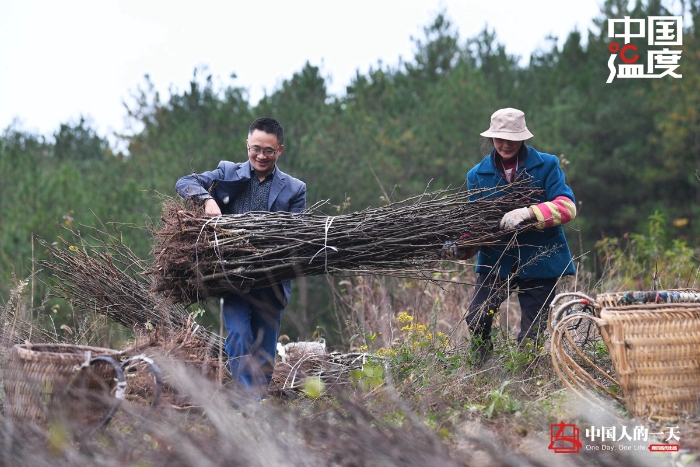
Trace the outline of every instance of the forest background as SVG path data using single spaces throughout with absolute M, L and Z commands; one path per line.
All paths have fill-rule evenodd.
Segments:
M 217 85 L 203 67 L 195 70 L 188 90 L 163 97 L 147 76 L 126 107 L 133 132 L 116 136 L 129 147 L 127 154 L 118 151 L 86 121 L 66 122 L 51 137 L 31 133 L 14 124 L 3 130 L 0 139 L 0 293 L 4 303 L 16 279 L 26 278 L 34 271 L 32 260 L 47 259 L 36 238 L 54 241 L 85 225 L 114 221 L 126 245 L 142 258 L 148 259 L 153 241 L 151 229 L 161 215 L 162 195 L 174 196 L 174 182 L 184 174 L 214 169 L 219 160 L 245 161 L 245 141 L 249 124 L 256 117 L 266 115 L 278 119 L 285 128 L 285 150 L 278 163 L 281 169 L 308 183 L 308 205 L 328 199 L 328 215 L 357 211 L 428 191 L 463 185 L 466 172 L 486 154 L 478 134 L 487 128 L 492 111 L 504 107 L 524 109 L 536 149 L 558 155 L 577 200 L 579 215 L 566 232 L 581 271 L 600 276 L 610 247 L 621 249 L 636 232 L 646 232 L 650 217 L 657 227 L 652 240 L 660 246 L 697 250 L 700 238 L 700 183 L 697 172 L 700 164 L 700 0 L 689 0 L 672 10 L 660 1 L 639 2 L 630 9 L 625 1 L 606 0 L 585 42 L 581 32 L 572 30 L 563 46 L 535 52 L 526 67 L 518 64 L 488 28 L 473 38 L 462 39 L 445 11 L 424 27 L 424 36 L 415 40 L 415 56 L 395 67 L 377 66 L 355 77 L 343 97 L 328 96 L 326 80 L 310 62 L 255 105 L 247 102 L 245 90 L 231 85 Z M 683 79 L 617 79 L 607 85 L 609 53 L 606 20 L 613 18 L 681 15 L 693 21 L 685 21 L 680 72 Z M 326 277 L 297 279 L 292 301 L 285 315 L 286 334 L 304 339 L 317 328 L 331 327 L 332 302 Z M 71 320 L 69 307 L 53 307 L 55 323 Z M 33 294 L 39 304 L 47 291 L 40 280 L 34 283 Z M 645 39 L 631 40 L 646 51 Z M 47 313 L 53 302 L 44 302 Z

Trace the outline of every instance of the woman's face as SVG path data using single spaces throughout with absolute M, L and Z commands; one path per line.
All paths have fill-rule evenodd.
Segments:
M 514 141 L 503 139 L 497 138 L 493 138 L 494 145 L 496 150 L 505 160 L 509 160 L 517 155 L 522 145 L 522 141 Z

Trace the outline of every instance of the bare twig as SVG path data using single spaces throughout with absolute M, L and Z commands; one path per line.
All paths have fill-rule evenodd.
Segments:
M 165 202 L 161 228 L 156 233 L 155 260 L 151 272 L 154 278 L 154 291 L 162 292 L 177 303 L 193 303 L 202 298 L 224 296 L 235 291 L 243 292 L 280 283 L 301 276 L 346 273 L 358 275 L 377 274 L 430 279 L 445 240 L 456 241 L 461 248 L 503 243 L 503 233 L 497 226 L 505 211 L 530 203 L 539 193 L 521 181 L 496 189 L 467 190 L 451 189 L 423 193 L 407 200 L 346 215 L 327 216 L 311 208 L 301 213 L 273 212 L 250 212 L 238 215 L 225 215 L 213 218 L 204 216 L 201 206 L 176 200 Z

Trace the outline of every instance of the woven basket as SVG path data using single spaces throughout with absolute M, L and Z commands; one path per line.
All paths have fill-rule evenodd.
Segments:
M 556 372 L 567 386 L 586 399 L 594 399 L 594 392 L 604 393 L 625 404 L 630 414 L 636 417 L 649 417 L 657 419 L 676 419 L 683 416 L 696 414 L 700 408 L 700 304 L 686 303 L 671 304 L 653 304 L 603 308 L 599 318 L 589 314 L 577 313 L 563 317 L 556 325 L 552 334 L 552 356 Z M 572 341 L 568 329 L 572 321 L 588 318 L 595 323 L 609 352 L 617 376 L 617 380 L 598 367 L 574 347 L 581 359 L 589 364 L 593 371 L 619 387 L 621 396 L 612 391 L 581 366 L 563 350 L 564 340 Z
M 550 334 L 562 318 L 567 315 L 578 312 L 590 313 L 600 318 L 601 309 L 606 308 L 645 304 L 680 303 L 700 303 L 700 290 L 689 288 L 684 289 L 671 289 L 655 291 L 623 291 L 598 294 L 593 298 L 581 292 L 567 292 L 558 294 L 552 301 L 549 308 L 548 326 Z
M 117 362 L 120 352 L 111 349 L 63 344 L 26 344 L 12 346 L 4 376 L 4 387 L 6 395 L 5 407 L 16 424 L 33 423 L 44 426 L 53 421 L 61 419 L 76 422 L 76 427 L 95 429 L 107 423 L 118 407 L 123 397 L 125 384 L 122 370 Z

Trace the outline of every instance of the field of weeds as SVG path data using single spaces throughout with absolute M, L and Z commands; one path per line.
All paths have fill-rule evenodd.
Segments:
M 258 402 L 244 400 L 197 365 L 154 348 L 152 354 L 164 377 L 164 392 L 158 404 L 151 409 L 148 388 L 143 393 L 127 390 L 127 397 L 106 427 L 88 431 L 80 419 L 68 417 L 35 424 L 10 417 L 6 406 L 0 424 L 0 461 L 3 465 L 60 466 L 99 466 L 118 465 L 151 466 L 285 465 L 302 466 L 481 466 L 568 466 L 663 466 L 700 465 L 700 422 L 691 416 L 669 422 L 630 418 L 622 405 L 600 396 L 588 403 L 565 388 L 553 369 L 548 338 L 540 347 L 517 346 L 512 333 L 517 327 L 517 302 L 504 304 L 494 353 L 478 367 L 469 360 L 467 328 L 462 322 L 470 292 L 467 287 L 367 278 L 340 280 L 336 289 L 337 310 L 352 327 L 347 348 L 329 350 L 362 352 L 364 364 L 347 374 L 343 384 L 318 377 L 299 387 Z M 10 320 L 21 303 L 5 303 L 3 318 L 5 334 L 17 320 Z M 561 437 L 571 436 L 578 429 L 579 448 L 567 453 Z M 679 452 L 649 452 L 649 444 L 679 444 Z M 129 378 L 141 378 L 141 387 L 149 387 L 148 374 L 127 376 L 128 384 L 136 388 Z M 610 365 L 609 358 L 601 351 L 600 366 Z M 11 340 L 5 339 L 4 363 Z
M 68 249 L 64 279 L 53 292 L 72 299 L 73 326 L 55 328 L 47 303 L 32 304 L 29 281 L 20 280 L 1 309 L 0 369 L 3 373 L 2 411 L 0 417 L 0 465 L 17 466 L 271 466 L 637 466 L 672 467 L 700 465 L 700 416 L 696 411 L 671 419 L 631 417 L 615 380 L 599 376 L 592 377 L 609 394 L 619 393 L 618 401 L 596 388 L 580 397 L 562 382 L 552 359 L 552 337 L 546 332 L 544 341 L 517 345 L 518 304 L 515 292 L 500 308 L 494 351 L 484 362 L 475 362 L 469 352 L 469 332 L 463 320 L 473 291 L 473 267 L 462 264 L 425 281 L 375 277 L 330 279 L 340 338 L 322 354 L 306 360 L 303 372 L 299 361 L 277 361 L 270 397 L 260 402 L 247 400 L 230 388 L 221 352 L 220 330 L 197 331 L 196 314 L 170 310 L 143 285 L 138 271 L 131 276 L 116 268 L 114 249 L 111 254 L 90 255 Z M 39 388 L 41 415 L 32 420 L 13 415 L 13 406 L 8 399 L 8 364 L 13 346 L 27 342 L 129 348 L 153 358 L 162 375 L 162 394 L 154 406 L 156 381 L 143 365 L 126 372 L 125 399 L 104 426 L 70 410 L 50 412 L 51 383 Z M 560 283 L 558 291 L 586 290 L 590 293 L 637 289 L 663 288 L 695 288 L 696 262 L 686 249 L 657 253 L 654 275 L 639 260 L 639 251 L 621 251 L 618 246 L 604 242 L 608 272 L 594 284 L 585 284 L 583 273 Z M 594 367 L 615 377 L 611 356 L 595 327 L 583 322 L 571 325 L 572 340 L 554 347 L 573 356 L 592 375 Z M 675 450 L 671 452 L 650 452 L 652 444 Z M 116 389 L 108 391 L 106 406 L 111 407 Z M 96 294 L 108 286 L 111 293 Z

